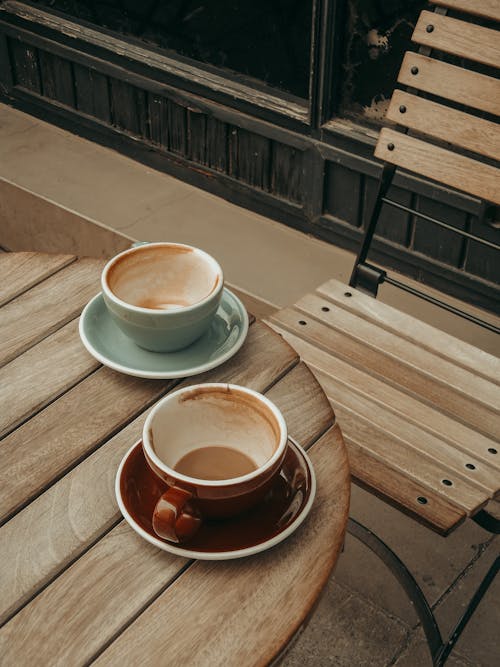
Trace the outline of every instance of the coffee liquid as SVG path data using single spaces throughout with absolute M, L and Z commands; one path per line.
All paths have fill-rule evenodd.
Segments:
M 257 469 L 256 463 L 245 454 L 237 450 L 224 446 L 207 446 L 193 450 L 182 457 L 174 467 L 174 470 L 182 474 L 200 479 L 211 480 L 221 480 L 235 478 L 249 473 Z

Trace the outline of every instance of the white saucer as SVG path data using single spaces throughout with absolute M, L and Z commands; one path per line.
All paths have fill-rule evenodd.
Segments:
M 188 347 L 180 351 L 167 353 L 149 351 L 139 347 L 119 329 L 110 316 L 101 294 L 96 295 L 85 307 L 80 318 L 79 329 L 81 339 L 88 352 L 104 365 L 122 373 L 138 377 L 154 379 L 170 379 L 187 377 L 198 374 L 218 366 L 233 356 L 242 346 L 248 331 L 248 315 L 240 299 L 229 290 L 224 288 L 221 302 L 211 326 L 207 333 Z

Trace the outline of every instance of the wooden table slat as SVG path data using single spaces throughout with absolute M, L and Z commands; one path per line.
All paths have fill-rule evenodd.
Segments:
M 19 295 L 77 259 L 74 255 L 60 255 L 30 252 L 12 253 L 3 252 L 0 257 L 0 274 L 2 278 L 0 285 L 0 306 Z
M 143 413 L 111 439 L 0 528 L 0 566 L 2 597 L 0 604 L 0 624 L 31 596 L 112 525 L 120 517 L 114 496 L 114 479 L 120 460 L 129 447 L 140 438 L 145 417 L 147 413 Z M 290 436 L 305 446 L 316 440 L 333 422 L 333 413 L 326 397 L 318 390 L 319 386 L 308 369 L 302 363 L 269 389 L 268 396 L 278 404 L 286 420 Z M 250 328 L 251 343 L 255 343 L 255 350 L 264 354 L 275 335 L 260 323 Z M 225 378 L 239 384 L 238 366 L 233 365 L 231 375 L 228 364 L 218 368 L 218 376 L 214 380 Z M 255 390 L 264 391 L 270 379 L 262 375 L 258 366 L 254 366 L 254 378 L 249 382 Z M 21 552 L 17 547 L 15 538 L 20 535 L 29 536 L 29 545 Z M 286 358 L 290 348 L 281 346 Z M 38 563 L 35 571 L 32 566 L 34 558 Z M 301 401 L 304 390 L 309 398 Z
M 285 417 L 289 434 L 302 446 L 306 448 L 320 437 L 334 422 L 335 417 L 330 404 L 321 387 L 315 379 L 311 372 L 303 362 L 296 366 L 282 379 L 267 392 L 267 396 L 276 404 Z
M 77 260 L 34 285 L 27 270 L 17 289 L 17 295 L 1 307 L 0 398 L 7 408 L 0 426 L 7 433 L 0 445 L 0 550 L 0 653 L 4 665 L 89 663 L 109 646 L 122 648 L 127 627 L 132 631 L 152 606 L 178 596 L 185 600 L 196 594 L 196 579 L 214 572 L 212 585 L 218 592 L 229 571 L 238 573 L 231 581 L 231 606 L 252 586 L 256 603 L 265 591 L 267 621 L 255 628 L 265 658 L 278 654 L 311 611 L 341 550 L 347 519 L 350 488 L 346 450 L 329 401 L 309 369 L 285 340 L 263 323 L 253 322 L 243 348 L 225 364 L 204 374 L 182 380 L 181 385 L 212 381 L 239 383 L 268 394 L 282 410 L 292 438 L 311 448 L 319 483 L 319 496 L 306 523 L 282 545 L 253 558 L 192 567 L 192 562 L 158 550 L 137 536 L 121 517 L 114 495 L 115 472 L 125 452 L 139 438 L 148 409 L 167 391 L 178 385 L 178 381 L 140 379 L 123 375 L 101 366 L 87 354 L 77 337 L 77 318 L 83 307 L 98 290 L 102 260 Z M 276 634 L 269 622 L 282 598 L 300 578 L 300 584 Z M 226 609 L 214 604 L 205 608 L 214 623 Z M 239 661 L 239 653 L 231 648 L 232 625 L 228 627 L 228 652 Z M 246 619 L 243 615 L 241 639 L 246 640 Z M 153 645 L 145 661 L 151 661 L 157 647 Z M 255 572 L 259 573 L 259 585 L 255 587 Z
M 185 561 L 155 548 L 135 534 L 124 521 L 107 534 L 22 610 L 0 629 L 0 651 L 4 666 L 36 664 L 45 665 L 73 665 L 85 663 L 129 621 L 149 603 L 178 573 Z
M 121 375 L 102 367 L 5 438 L 0 445 L 0 520 L 3 520 L 39 493 L 69 469 L 161 396 L 172 383 L 142 380 Z
M 78 332 L 78 320 L 75 319 L 22 354 L 0 369 L 0 405 L 5 407 L 0 413 L 0 438 L 19 424 L 69 389 L 101 365 L 82 347 Z
M 0 366 L 8 362 L 71 320 L 79 316 L 83 307 L 100 289 L 100 271 L 105 262 L 101 260 L 85 259 L 72 263 L 2 307 L 2 314 L 0 326 Z
M 140 438 L 147 411 L 137 418 L 43 493 L 0 528 L 0 578 L 2 594 L 0 598 L 0 625 L 19 609 L 49 581 L 53 579 L 84 551 L 121 519 L 114 492 L 114 481 L 119 464 L 126 451 Z M 21 538 L 24 545 L 23 549 L 18 549 Z
M 309 517 L 296 533 L 274 549 L 240 562 L 230 561 L 215 563 L 198 561 L 157 598 L 131 626 L 124 631 L 96 661 L 96 666 L 124 664 L 159 665 L 167 656 L 170 664 L 185 664 L 194 667 L 210 665 L 257 665 L 268 664 L 306 619 L 327 579 L 342 545 L 342 538 L 334 538 L 332 528 L 334 518 L 348 512 L 348 490 L 344 476 L 348 460 L 342 458 L 333 466 L 334 455 L 342 445 L 339 430 L 336 426 L 311 448 L 310 453 L 318 479 L 317 499 Z M 195 618 L 217 618 L 217 632 L 212 623 L 185 621 Z

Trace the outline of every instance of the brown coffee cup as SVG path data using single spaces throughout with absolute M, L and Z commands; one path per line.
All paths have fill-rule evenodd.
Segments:
M 212 383 L 186 387 L 169 394 L 155 405 L 146 419 L 143 434 L 143 448 L 146 460 L 153 472 L 170 487 L 157 502 L 152 519 L 153 528 L 160 537 L 178 543 L 187 540 L 195 534 L 205 519 L 223 519 L 244 512 L 262 500 L 278 475 L 285 456 L 287 443 L 287 428 L 283 417 L 277 407 L 264 396 L 250 389 L 235 385 Z

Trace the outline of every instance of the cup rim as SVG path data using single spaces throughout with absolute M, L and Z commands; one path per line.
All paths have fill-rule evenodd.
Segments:
M 186 386 L 168 394 L 155 404 L 149 413 L 144 424 L 142 441 L 146 456 L 164 473 L 178 480 L 195 486 L 222 487 L 234 484 L 240 484 L 258 477 L 272 467 L 280 459 L 286 448 L 288 440 L 288 434 L 285 420 L 281 412 L 275 404 L 262 394 L 244 386 L 228 383 L 198 383 L 200 384 Z M 150 430 L 150 426 L 155 414 L 160 410 L 162 405 L 183 393 L 197 389 L 198 388 L 231 389 L 251 396 L 266 406 L 273 414 L 278 424 L 280 431 L 280 438 L 277 446 L 272 456 L 261 466 L 247 474 L 232 478 L 217 480 L 210 480 L 193 477 L 180 473 L 163 462 L 157 455 L 149 441 L 148 434 Z
M 150 242 L 129 248 L 115 255 L 107 262 L 102 271 L 101 276 L 101 287 L 104 294 L 113 302 L 134 312 L 161 315 L 174 315 L 178 313 L 184 313 L 192 311 L 198 308 L 212 299 L 223 289 L 224 283 L 223 271 L 220 265 L 215 258 L 205 251 L 197 247 L 186 244 L 174 242 Z M 218 284 L 209 294 L 194 303 L 187 306 L 180 306 L 172 310 L 161 310 L 137 306 L 121 299 L 114 294 L 108 285 L 107 280 L 107 276 L 112 266 L 121 258 L 126 255 L 141 252 L 144 248 L 165 247 L 177 247 L 190 249 L 207 261 L 214 268 L 218 278 Z

